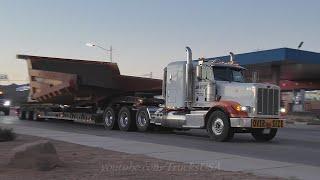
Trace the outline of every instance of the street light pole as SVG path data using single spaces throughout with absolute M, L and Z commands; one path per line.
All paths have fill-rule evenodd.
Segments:
M 86 43 L 86 46 L 92 47 L 96 47 L 105 51 L 109 53 L 110 62 L 113 62 L 113 49 L 111 45 L 110 48 L 111 49 L 107 49 L 99 45 L 91 43 Z

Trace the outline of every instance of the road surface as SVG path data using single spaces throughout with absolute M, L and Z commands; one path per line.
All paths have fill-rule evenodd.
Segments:
M 92 125 L 88 125 L 58 120 L 36 121 L 19 120 L 13 116 L 6 117 L 4 116 L 0 116 L 0 125 L 5 124 L 19 126 L 24 126 L 33 127 L 51 130 L 56 130 L 76 133 L 110 137 L 114 137 L 126 140 L 130 140 L 174 146 L 198 150 L 211 151 L 261 159 L 278 161 L 292 163 L 296 163 L 320 167 L 320 126 L 300 125 L 290 125 L 286 128 L 279 130 L 277 136 L 273 141 L 264 143 L 255 142 L 250 134 L 235 134 L 234 139 L 230 142 L 214 142 L 209 140 L 205 130 L 176 131 L 172 132 L 164 131 L 158 131 L 146 133 L 132 132 L 123 132 L 116 130 L 105 130 L 103 126 Z

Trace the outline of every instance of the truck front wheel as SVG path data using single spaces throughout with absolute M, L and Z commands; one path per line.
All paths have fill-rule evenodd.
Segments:
M 221 142 L 227 141 L 233 138 L 234 132 L 230 126 L 229 118 L 228 117 L 224 112 L 220 111 L 214 111 L 209 117 L 208 121 L 207 122 L 207 131 L 209 134 L 210 138 L 216 141 Z
M 257 141 L 264 142 L 272 140 L 276 135 L 277 131 L 277 129 L 273 128 L 271 129 L 253 129 L 253 131 L 251 133 L 255 140 Z
M 104 124 L 105 128 L 109 130 L 116 129 L 117 127 L 117 119 L 116 114 L 113 108 L 109 106 L 109 107 L 106 108 L 104 112 Z
M 118 125 L 120 130 L 123 131 L 129 131 L 134 130 L 136 126 L 135 117 L 132 110 L 131 112 L 130 109 L 126 106 L 125 106 L 121 108 L 118 115 Z

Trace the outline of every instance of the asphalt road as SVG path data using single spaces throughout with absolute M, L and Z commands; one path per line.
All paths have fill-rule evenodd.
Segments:
M 147 133 L 131 132 L 123 132 L 116 130 L 113 131 L 105 130 L 103 126 L 92 125 L 88 125 L 59 120 L 33 121 L 19 120 L 15 117 L 11 116 L 11 117 L 0 116 L 0 123 L 9 124 L 13 124 L 19 126 L 26 126 L 77 133 L 101 136 L 116 137 L 122 139 L 161 144 L 200 150 L 220 152 L 237 155 L 262 159 L 279 161 L 293 163 L 298 163 L 315 166 L 320 166 L 320 126 L 300 125 L 290 125 L 286 128 L 279 130 L 277 136 L 272 142 L 260 143 L 254 141 L 250 134 L 236 134 L 234 138 L 231 142 L 222 142 L 224 143 L 210 141 L 206 134 L 205 130 L 176 131 L 172 132 L 164 131 L 156 131 Z

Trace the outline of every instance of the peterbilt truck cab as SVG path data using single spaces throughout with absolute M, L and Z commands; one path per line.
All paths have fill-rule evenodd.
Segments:
M 171 128 L 182 129 L 190 129 L 195 128 L 202 129 L 206 129 L 211 139 L 218 141 L 229 141 L 234 135 L 234 133 L 251 133 L 254 138 L 258 141 L 269 141 L 275 137 L 278 128 L 284 127 L 285 120 L 280 117 L 280 87 L 275 85 L 264 83 L 246 83 L 243 73 L 246 69 L 236 63 L 232 54 L 229 62 L 224 62 L 217 60 L 200 59 L 196 61 L 192 60 L 192 53 L 190 48 L 186 46 L 187 61 L 179 61 L 170 63 L 164 70 L 163 85 L 163 96 L 165 103 L 161 106 L 140 108 L 137 112 L 137 128 L 141 131 L 145 131 L 153 124 Z

